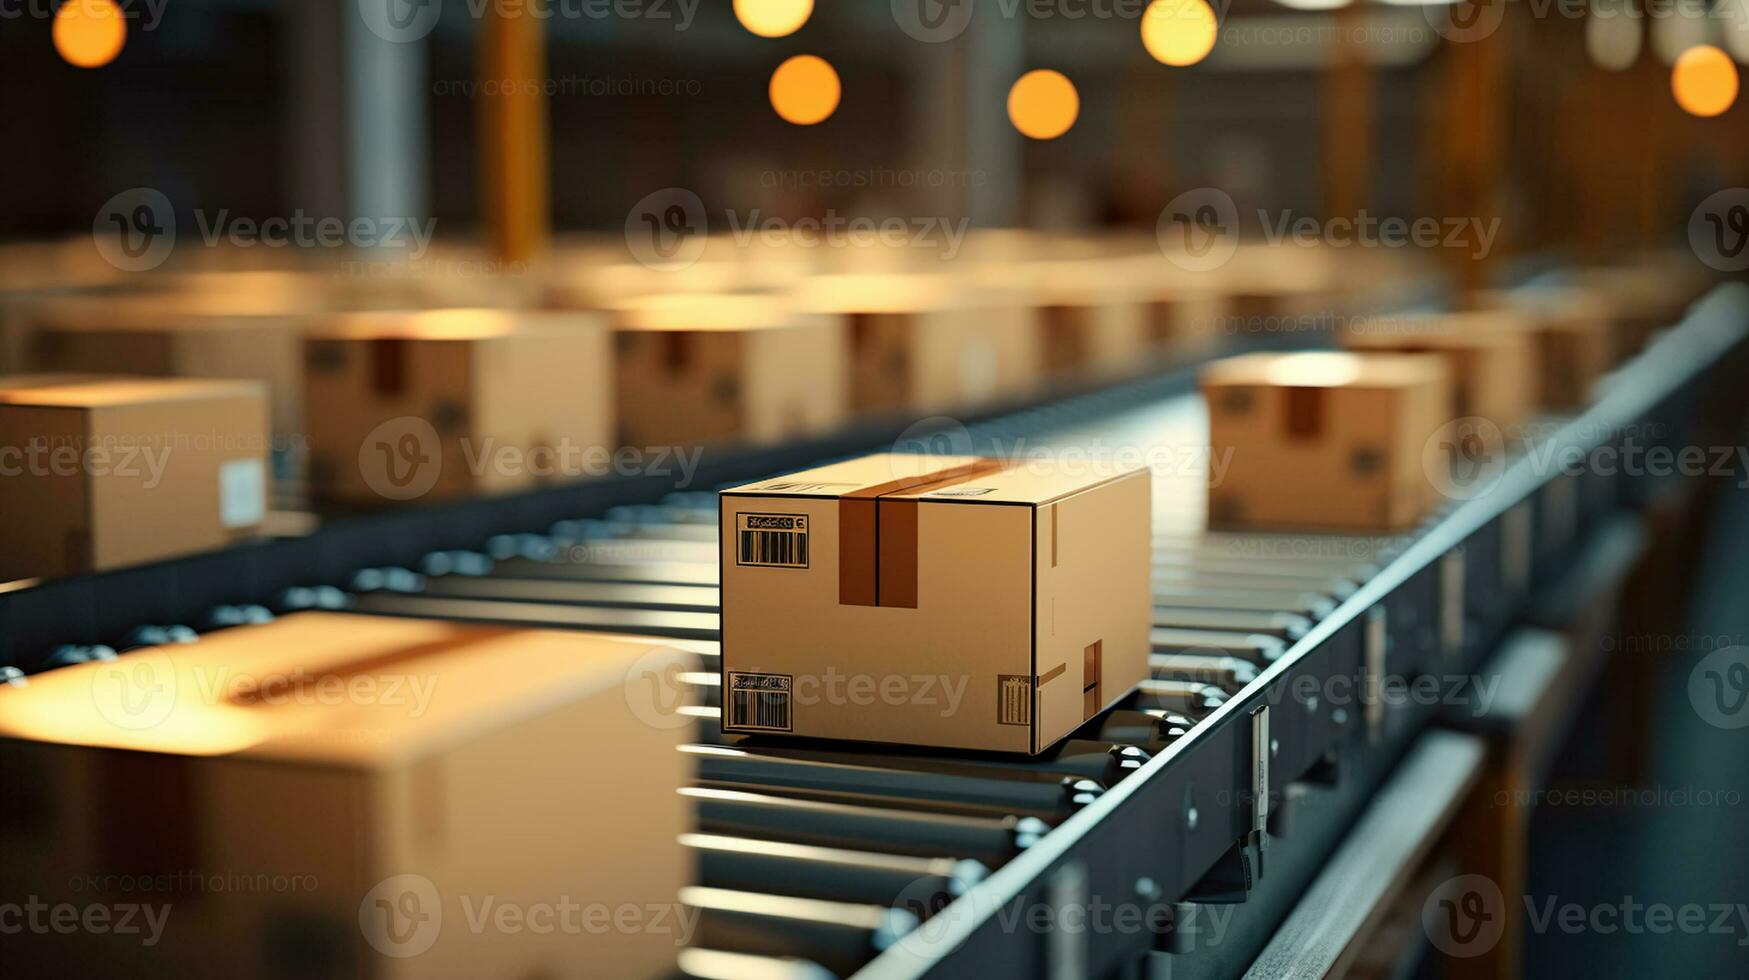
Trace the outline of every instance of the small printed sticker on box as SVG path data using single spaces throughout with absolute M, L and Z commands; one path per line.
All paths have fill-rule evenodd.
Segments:
M 922 495 L 928 497 L 950 497 L 959 498 L 984 496 L 994 492 L 995 487 L 959 487 L 929 493 Z
M 1027 726 L 1031 723 L 1032 689 L 1032 678 L 1027 675 L 999 674 L 998 679 L 998 725 Z
M 807 514 L 752 514 L 745 513 L 737 515 L 736 565 L 789 568 L 809 568 L 809 531 Z
M 728 728 L 746 730 L 775 731 L 793 731 L 793 677 L 788 675 L 730 672 L 729 682 Z
M 260 458 L 242 458 L 221 463 L 218 471 L 219 491 L 219 519 L 224 528 L 246 527 L 260 524 L 265 518 L 267 494 L 265 464 Z

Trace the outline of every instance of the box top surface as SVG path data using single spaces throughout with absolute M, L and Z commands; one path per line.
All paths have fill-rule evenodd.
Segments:
M 183 401 L 255 396 L 265 397 L 265 387 L 259 382 L 240 380 L 141 378 L 121 376 L 55 375 L 0 376 L 0 404 L 86 409 Z
M 911 454 L 875 454 L 723 490 L 723 495 L 761 497 L 916 499 L 923 502 L 1040 505 L 1123 478 L 1146 478 L 1147 470 L 1125 469 L 1112 462 L 1094 459 L 1032 458 L 1005 460 L 984 457 Z
M 810 312 L 839 314 L 901 314 L 973 307 L 995 303 L 1002 299 L 999 294 L 940 274 L 892 272 L 830 273 L 809 278 L 794 287 L 797 308 Z
M 1507 346 L 1516 342 L 1520 331 L 1529 324 L 1527 317 L 1517 311 L 1499 309 L 1431 314 L 1396 314 L 1352 319 L 1340 334 L 1345 347 L 1399 349 L 1413 347 L 1436 349 L 1456 349 Z
M 356 312 L 331 317 L 311 326 L 308 336 L 325 340 L 479 341 L 510 337 L 532 337 L 556 335 L 598 322 L 590 314 L 577 312 L 517 311 L 488 308 L 453 308 L 449 309 Z
M 56 330 L 135 330 L 144 331 L 234 328 L 240 323 L 258 321 L 264 324 L 310 314 L 313 303 L 291 304 L 283 297 L 267 291 L 199 291 L 138 294 L 114 297 L 79 295 L 46 302 L 35 309 L 33 318 L 39 325 Z
M 612 304 L 616 325 L 623 329 L 650 331 L 707 331 L 738 332 L 804 327 L 825 321 L 812 316 L 799 314 L 784 298 L 764 293 L 722 292 L 699 292 L 641 296 L 624 299 Z
M 1217 361 L 1203 369 L 1202 382 L 1205 387 L 1228 386 L 1314 387 L 1330 388 L 1401 388 L 1441 382 L 1447 375 L 1447 367 L 1439 357 L 1425 355 L 1357 354 L 1341 352 L 1316 351 L 1295 353 L 1253 353 Z
M 0 690 L 0 737 L 188 756 L 235 756 L 373 769 L 418 758 L 597 693 L 625 687 L 644 668 L 658 674 L 691 658 L 683 649 L 635 638 L 321 612 L 304 612 L 263 624 L 214 632 L 194 643 L 137 650 L 112 661 L 76 665 L 35 675 L 26 686 Z

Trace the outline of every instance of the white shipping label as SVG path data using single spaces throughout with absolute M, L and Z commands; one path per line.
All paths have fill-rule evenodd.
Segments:
M 267 494 L 266 471 L 264 461 L 258 458 L 242 458 L 221 463 L 219 469 L 219 515 L 222 526 L 226 528 L 246 527 L 261 523 L 265 519 Z

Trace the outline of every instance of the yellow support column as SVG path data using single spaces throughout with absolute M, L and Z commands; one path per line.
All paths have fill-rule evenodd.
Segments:
M 533 16 L 520 4 L 488 4 L 483 18 L 479 73 L 482 81 L 480 165 L 482 210 L 486 221 L 486 245 L 497 257 L 507 262 L 530 260 L 546 252 L 550 236 L 550 182 L 544 20 Z

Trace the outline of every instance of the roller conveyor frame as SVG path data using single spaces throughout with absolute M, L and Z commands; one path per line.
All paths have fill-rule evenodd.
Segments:
M 1109 975 L 1164 945 L 1158 933 L 1081 935 L 1012 929 L 998 912 L 1012 908 L 1059 909 L 1092 901 L 1170 907 L 1231 893 L 1231 877 L 1268 882 L 1267 835 L 1281 817 L 1254 801 L 1286 801 L 1302 780 L 1324 779 L 1339 762 L 1349 779 L 1379 780 L 1433 714 L 1416 706 L 1321 705 L 1302 698 L 1297 681 L 1346 677 L 1363 686 L 1367 677 L 1470 672 L 1518 617 L 1538 580 L 1565 566 L 1588 530 L 1649 493 L 1643 481 L 1623 476 L 1539 474 L 1520 456 L 1490 494 L 1450 509 L 1378 559 L 1381 538 L 1369 545 L 1377 565 L 1313 625 L 1286 638 L 1256 636 L 1257 655 L 1208 650 L 1253 663 L 1261 674 L 1190 727 L 1100 794 L 1092 794 L 930 922 L 928 942 L 894 941 L 857 973 L 865 977 L 953 976 L 996 969 L 1013 976 Z M 412 511 L 335 524 L 305 539 L 264 543 L 167 564 L 0 593 L 0 658 L 31 670 L 53 642 L 106 642 L 141 622 L 189 622 L 214 605 L 253 601 L 287 586 L 343 578 L 363 565 L 408 564 L 437 547 L 474 547 L 493 534 L 521 531 L 621 503 L 658 500 L 667 487 L 634 480 Z M 1628 427 L 1659 420 L 1671 441 L 1680 441 L 1701 381 L 1727 356 L 1741 354 L 1745 325 L 1701 316 L 1674 331 L 1617 374 L 1608 396 L 1550 438 L 1590 453 L 1617 440 Z M 731 455 L 708 479 L 727 480 L 808 464 L 831 452 L 819 444 L 772 453 Z M 1116 404 L 1153 400 L 1183 384 L 1183 376 L 1132 385 L 1085 399 Z M 734 915 L 735 895 L 695 888 Z M 1333 560 L 1316 570 L 1338 578 L 1358 564 Z M 1234 550 L 1222 566 L 1259 560 Z M 1251 775 L 1263 772 L 1265 794 L 1253 793 Z

